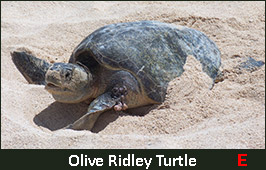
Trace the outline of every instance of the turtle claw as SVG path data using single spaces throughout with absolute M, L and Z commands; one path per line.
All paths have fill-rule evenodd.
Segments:
M 124 102 L 122 109 L 123 110 L 129 109 L 128 108 L 128 107 Z
M 129 107 L 124 103 L 120 102 L 114 106 L 114 110 L 117 111 L 125 110 Z
M 125 110 L 129 107 L 125 104 L 125 95 L 127 95 L 128 94 L 126 86 L 119 87 L 115 86 L 112 90 L 112 97 L 117 100 L 115 107 L 114 105 L 114 110 L 117 111 Z
M 122 109 L 122 103 L 121 105 L 119 104 L 118 104 L 114 106 L 114 110 L 117 111 L 121 111 Z

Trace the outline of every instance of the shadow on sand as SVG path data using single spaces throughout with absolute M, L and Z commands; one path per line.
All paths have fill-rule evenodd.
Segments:
M 52 131 L 58 130 L 74 122 L 84 115 L 87 111 L 88 107 L 88 104 L 83 103 L 73 104 L 68 104 L 56 102 L 54 102 L 45 109 L 35 116 L 33 120 L 36 125 L 41 126 L 48 129 Z M 154 106 L 147 106 L 143 107 L 134 109 L 130 109 L 125 113 L 124 111 L 122 114 L 113 110 L 112 110 L 105 112 L 101 115 L 100 116 L 95 124 L 94 129 L 93 127 L 92 132 L 97 133 L 103 130 L 110 123 L 114 121 L 121 115 L 121 116 L 130 114 L 131 115 L 142 116 L 146 115 L 149 111 L 156 107 Z

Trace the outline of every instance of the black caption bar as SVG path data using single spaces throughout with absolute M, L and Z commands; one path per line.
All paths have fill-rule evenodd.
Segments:
M 1 166 L 5 167 L 9 167 L 9 169 L 16 168 L 32 167 L 53 168 L 76 169 L 105 169 L 108 167 L 118 169 L 148 169 L 161 168 L 165 169 L 188 168 L 194 169 L 201 168 L 216 168 L 245 169 L 247 168 L 252 169 L 256 168 L 261 169 L 266 166 L 264 162 L 266 157 L 265 150 L 134 150 L 124 149 L 118 150 L 103 150 L 97 149 L 95 150 L 1 150 Z

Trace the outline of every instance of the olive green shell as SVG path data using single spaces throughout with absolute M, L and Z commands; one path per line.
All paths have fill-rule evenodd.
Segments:
M 115 70 L 125 70 L 135 75 L 145 91 L 148 97 L 157 102 L 161 102 L 164 100 L 168 83 L 170 81 L 174 78 L 180 76 L 184 71 L 183 67 L 186 61 L 187 55 L 193 55 L 201 62 L 203 70 L 213 79 L 215 79 L 221 63 L 220 52 L 216 45 L 206 36 L 202 33 L 196 30 L 190 28 L 163 23 L 155 21 L 138 21 L 140 22 L 121 23 L 109 25 L 103 27 L 95 31 L 83 40 L 76 48 L 73 52 L 69 62 L 75 63 L 75 62 L 79 61 L 86 65 L 90 69 L 95 61 L 105 67 Z

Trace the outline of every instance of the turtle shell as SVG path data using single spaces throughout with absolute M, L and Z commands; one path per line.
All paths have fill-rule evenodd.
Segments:
M 164 100 L 168 83 L 174 78 L 180 76 L 184 71 L 183 67 L 186 61 L 187 55 L 192 55 L 196 52 L 198 53 L 201 49 L 197 47 L 198 43 L 204 44 L 209 48 L 213 48 L 216 53 L 220 54 L 218 48 L 207 37 L 207 46 L 204 39 L 202 43 L 201 35 L 206 36 L 198 31 L 194 32 L 190 28 L 163 23 L 155 21 L 138 21 L 140 22 L 119 23 L 105 26 L 95 31 L 83 40 L 76 48 L 73 52 L 69 62 L 75 63 L 75 62 L 79 61 L 86 65 L 90 69 L 96 62 L 105 67 L 115 70 L 124 70 L 128 71 L 136 77 L 145 91 L 148 97 L 157 102 L 161 102 Z M 202 62 L 203 70 L 212 71 L 208 75 L 216 78 L 218 68 L 220 65 L 220 58 L 215 56 L 205 56 L 203 57 L 195 57 Z M 209 47 L 211 45 L 215 47 Z

